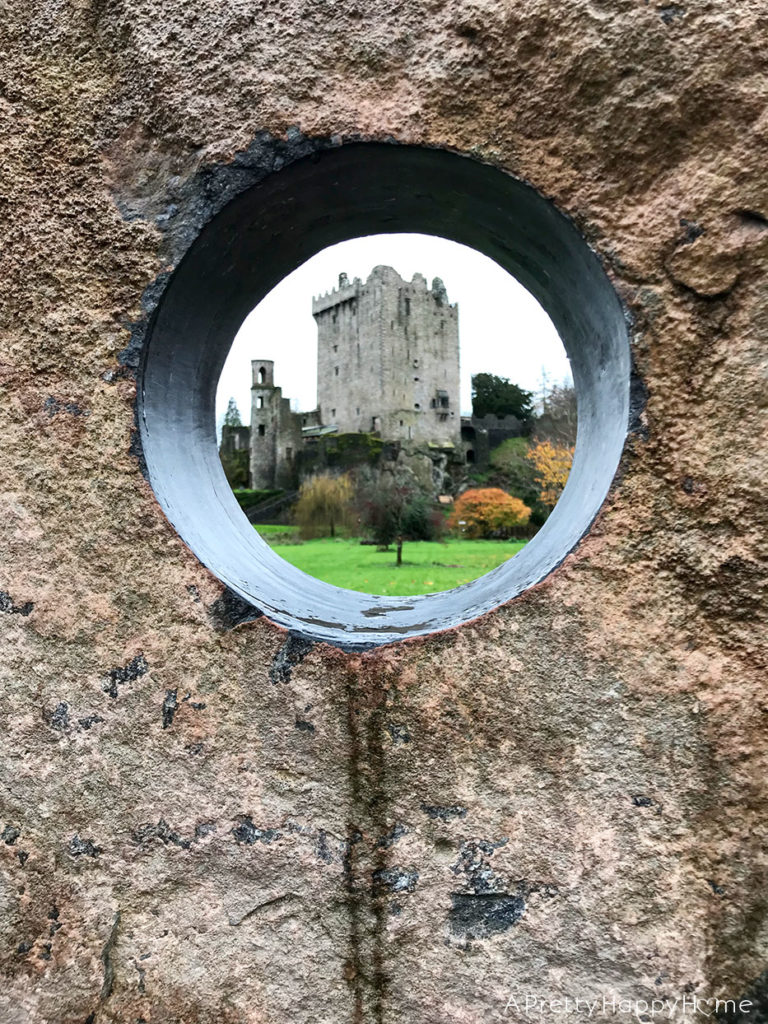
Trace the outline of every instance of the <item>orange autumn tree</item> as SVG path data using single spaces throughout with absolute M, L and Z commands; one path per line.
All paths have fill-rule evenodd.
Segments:
M 550 440 L 540 441 L 533 445 L 528 455 L 529 459 L 534 466 L 536 481 L 540 489 L 540 501 L 551 511 L 559 499 L 565 486 L 570 471 L 575 448 L 554 444 Z
M 532 510 L 520 500 L 508 494 L 500 488 L 469 489 L 457 499 L 448 521 L 448 528 L 460 530 L 464 536 L 472 539 L 495 536 L 509 536 L 512 531 L 527 524 Z

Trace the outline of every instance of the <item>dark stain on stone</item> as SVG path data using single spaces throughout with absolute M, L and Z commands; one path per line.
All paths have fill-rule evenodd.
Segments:
M 465 818 L 467 814 L 467 809 L 460 805 L 427 805 L 422 803 L 421 808 L 430 818 L 447 821 L 457 818 Z
M 21 833 L 21 829 L 7 824 L 0 835 L 0 839 L 7 845 L 14 845 Z
M 282 834 L 278 831 L 273 829 L 260 829 L 255 826 L 250 815 L 244 815 L 240 823 L 230 831 L 238 844 L 251 845 L 260 842 L 264 844 L 268 844 L 280 838 Z
M 385 723 L 385 729 L 389 734 L 394 745 L 406 744 L 411 742 L 411 736 L 406 726 L 395 723 Z
M 39 955 L 41 959 L 46 960 L 46 961 L 51 959 L 51 951 L 52 947 L 51 943 L 43 943 L 41 951 Z
M 220 596 L 208 606 L 207 612 L 214 629 L 219 632 L 225 632 L 247 622 L 253 621 L 263 615 L 260 610 L 244 600 L 233 591 L 225 587 Z
M 95 714 L 78 719 L 78 723 L 83 730 L 89 730 L 94 724 L 101 723 L 105 721 L 103 717 L 97 714 Z
M 648 403 L 649 393 L 645 381 L 637 368 L 633 356 L 630 372 L 629 406 L 628 433 L 643 441 L 648 441 L 650 434 L 649 430 L 643 419 L 643 413 Z
M 372 887 L 374 895 L 414 893 L 419 877 L 419 871 L 405 869 L 398 866 L 379 869 L 372 872 Z
M 384 835 L 379 838 L 376 843 L 376 847 L 380 849 L 387 849 L 392 847 L 399 839 L 408 834 L 408 830 L 402 823 L 395 823 L 395 825 Z
M 204 710 L 207 706 L 205 702 L 199 702 L 191 700 L 191 693 L 188 692 L 182 700 L 182 704 L 188 702 L 190 707 L 196 710 Z
M 31 950 L 33 946 L 33 942 L 25 940 L 18 944 L 16 950 L 17 954 L 21 955 L 25 954 Z
M 91 839 L 82 839 L 77 832 L 69 842 L 69 852 L 72 857 L 85 856 L 96 858 L 101 852 L 101 848 L 94 844 Z
M 299 633 L 291 631 L 273 661 L 269 674 L 270 679 L 273 684 L 284 683 L 290 681 L 293 668 L 301 663 L 315 644 L 315 642 Z
M 140 472 L 143 478 L 149 482 L 149 473 L 143 448 L 140 431 L 138 428 L 138 422 L 131 429 L 129 448 L 129 454 L 135 458 L 138 464 Z
M 333 860 L 333 855 L 328 845 L 326 832 L 321 828 L 318 833 L 318 838 L 316 848 L 317 856 L 325 863 L 330 864 Z
M 712 879 L 707 879 L 707 882 L 710 887 L 715 895 L 724 895 L 725 890 Z
M 519 922 L 525 910 L 525 901 L 522 896 L 503 894 L 451 893 L 452 904 L 449 916 L 449 926 L 452 933 L 467 940 L 485 939 L 494 934 L 504 932 Z
M 126 325 L 131 331 L 129 341 L 125 348 L 118 353 L 118 361 L 121 367 L 128 371 L 131 376 L 135 375 L 141 360 L 141 353 L 150 321 L 166 286 L 171 276 L 171 271 L 165 271 L 160 274 L 145 288 L 140 300 L 142 316 L 138 321 L 131 322 Z
M 177 695 L 177 688 L 167 690 L 162 706 L 162 725 L 163 729 L 169 728 L 172 724 L 178 706 Z
M 696 222 L 685 218 L 681 218 L 679 224 L 684 230 L 683 234 L 678 243 L 680 245 L 687 245 L 691 244 L 698 238 L 705 234 L 705 229 Z
M 195 838 L 203 838 L 216 830 L 216 824 L 213 822 L 203 822 L 195 825 Z
M 716 590 L 708 590 L 702 597 L 702 607 L 711 613 L 725 612 L 733 621 L 749 621 L 759 617 L 763 612 L 765 596 L 765 582 L 763 570 L 753 561 L 734 555 L 724 560 L 718 567 L 714 576 Z
M 17 855 L 20 865 L 23 867 L 27 860 L 29 856 L 29 852 L 22 850 L 17 851 Z
M 166 821 L 161 818 L 157 824 L 149 822 L 139 825 L 132 833 L 132 839 L 134 843 L 146 848 L 155 841 L 159 841 L 166 845 L 173 845 L 185 849 L 189 849 L 191 845 L 190 840 L 184 838 L 178 833 L 170 828 Z
M 18 614 L 24 617 L 30 615 L 34 608 L 33 602 L 29 601 L 21 605 L 16 605 L 8 592 L 0 590 L 0 613 L 13 614 Z
M 44 711 L 44 718 L 49 727 L 58 731 L 66 731 L 69 726 L 69 706 L 67 702 L 60 702 L 52 712 Z
M 111 994 L 114 984 L 115 971 L 112 961 L 112 955 L 116 942 L 121 916 L 119 910 L 115 915 L 109 936 L 102 950 L 100 958 L 103 970 L 103 982 L 100 994 L 100 999 L 102 1003 L 106 1001 Z
M 91 412 L 82 410 L 75 402 L 66 402 L 53 396 L 48 396 L 43 405 L 44 411 L 51 417 L 62 411 L 66 412 L 74 416 L 88 416 Z
M 637 807 L 645 807 L 652 806 L 653 802 L 652 798 L 642 795 L 637 794 L 632 796 L 632 804 Z
M 507 838 L 495 842 L 482 839 L 470 839 L 461 844 L 457 861 L 451 867 L 452 874 L 464 876 L 464 885 L 476 894 L 505 892 L 508 884 L 493 871 L 490 861 L 496 850 L 508 844 Z
M 675 19 L 684 17 L 685 13 L 685 8 L 678 5 L 671 4 L 659 8 L 659 14 L 662 20 L 668 25 L 672 23 Z
M 108 674 L 107 680 L 103 687 L 104 691 L 114 698 L 118 697 L 118 686 L 130 681 L 134 681 L 148 672 L 149 666 L 143 654 L 138 654 L 124 666 L 113 668 Z
M 295 721 L 295 728 L 301 731 L 304 731 L 313 734 L 315 733 L 315 728 L 313 724 L 307 721 L 301 719 L 297 717 Z

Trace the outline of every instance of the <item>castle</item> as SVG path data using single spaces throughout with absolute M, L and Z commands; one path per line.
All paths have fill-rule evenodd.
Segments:
M 312 312 L 318 327 L 317 384 L 318 408 L 298 414 L 275 384 L 273 360 L 252 360 L 251 426 L 227 430 L 221 450 L 249 447 L 249 485 L 255 489 L 288 488 L 296 484 L 301 451 L 309 439 L 335 434 L 371 434 L 409 449 L 429 447 L 435 451 L 459 452 L 461 445 L 461 420 L 459 404 L 459 360 L 458 305 L 449 303 L 445 287 L 438 277 L 429 289 L 426 279 L 418 272 L 409 283 L 390 267 L 376 266 L 365 282 L 340 274 L 337 288 L 312 300 Z

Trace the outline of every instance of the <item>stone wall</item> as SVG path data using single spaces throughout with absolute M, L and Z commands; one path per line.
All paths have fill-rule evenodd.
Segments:
M 4 1024 L 409 1022 L 502 1021 L 509 996 L 659 998 L 750 996 L 766 1011 L 766 705 L 765 345 L 768 332 L 765 11 L 755 0 L 701 4 L 444 2 L 201 4 L 146 0 L 52 5 L 34 0 L 3 12 L 2 163 L 1 537 L 0 1018 Z M 244 185 L 323 144 L 355 138 L 449 147 L 530 181 L 576 222 L 611 276 L 631 321 L 640 427 L 630 440 L 610 497 L 585 539 L 544 582 L 510 604 L 452 631 L 370 651 L 347 652 L 288 634 L 235 601 L 182 543 L 156 502 L 135 443 L 135 377 L 145 326 L 171 270 L 209 217 Z

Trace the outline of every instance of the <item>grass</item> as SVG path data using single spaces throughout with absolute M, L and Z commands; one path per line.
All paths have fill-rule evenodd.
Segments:
M 259 525 L 257 529 L 284 559 L 316 578 L 343 588 L 374 594 L 403 596 L 447 590 L 475 579 L 501 564 L 520 550 L 526 541 L 463 540 L 450 538 L 445 542 L 405 542 L 403 549 L 403 565 L 397 567 L 395 547 L 382 553 L 373 545 L 361 545 L 357 539 L 325 538 L 297 543 L 296 527 Z

